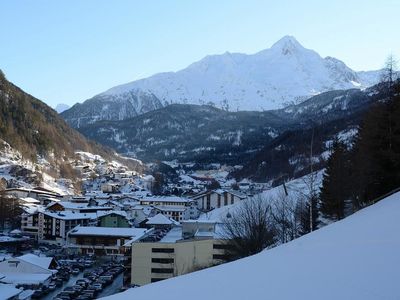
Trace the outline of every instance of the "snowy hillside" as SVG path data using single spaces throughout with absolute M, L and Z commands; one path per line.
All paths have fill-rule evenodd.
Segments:
M 238 261 L 134 289 L 104 299 L 110 300 L 129 299 L 187 299 L 189 294 L 191 300 L 218 299 L 222 296 L 227 299 L 339 299 L 398 299 L 400 295 L 398 280 L 400 276 L 400 237 L 398 233 L 400 226 L 400 193 L 396 193 L 376 204 L 362 210 L 347 218 L 284 245 Z
M 259 110 L 276 109 L 328 90 L 363 88 L 376 83 L 379 76 L 378 71 L 356 73 L 339 60 L 331 57 L 323 58 L 315 51 L 304 48 L 294 37 L 285 36 L 270 48 L 254 54 L 228 53 L 208 56 L 180 71 L 163 73 L 112 88 L 87 101 L 103 103 L 93 114 L 93 119 L 88 123 L 101 119 L 117 119 L 124 116 L 128 113 L 121 109 L 117 115 L 111 116 L 103 115 L 104 106 L 111 107 L 115 102 L 133 105 L 131 117 L 152 109 L 160 104 L 153 96 L 163 105 L 174 103 L 187 104 L 211 104 L 217 107 L 233 111 L 242 110 Z M 64 116 L 70 123 L 76 125 L 76 118 L 81 118 L 86 123 L 88 116 L 85 106 L 90 103 L 83 103 Z M 80 114 L 79 109 L 85 111 Z
M 295 201 L 305 196 L 309 197 L 310 191 L 309 187 L 310 178 L 309 174 L 304 176 L 285 183 L 287 191 L 291 201 Z M 238 202 L 238 203 L 221 207 L 220 208 L 216 208 L 206 213 L 202 213 L 199 217 L 199 220 L 205 220 L 214 221 L 219 223 L 223 221 L 229 213 L 236 212 L 234 211 L 241 208 L 242 202 Z M 263 192 L 263 193 L 255 195 L 255 199 L 259 199 L 270 202 L 275 200 L 279 201 L 284 194 L 284 190 L 283 185 L 279 185 Z M 315 173 L 313 177 L 315 189 L 318 194 L 319 190 L 322 183 L 324 169 Z

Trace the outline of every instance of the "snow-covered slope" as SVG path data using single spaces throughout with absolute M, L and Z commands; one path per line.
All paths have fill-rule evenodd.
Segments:
M 254 54 L 228 53 L 208 56 L 180 71 L 163 73 L 112 88 L 92 98 L 100 101 L 112 103 L 116 101 L 125 101 L 134 105 L 134 113 L 139 114 L 154 108 L 156 101 L 150 97 L 146 99 L 146 105 L 132 100 L 141 98 L 143 94 L 152 95 L 158 99 L 162 105 L 174 103 L 187 104 L 210 104 L 233 111 L 240 110 L 263 110 L 281 108 L 287 104 L 303 100 L 308 97 L 326 91 L 331 90 L 367 87 L 377 82 L 378 71 L 357 73 L 349 68 L 340 60 L 330 57 L 323 58 L 315 51 L 304 48 L 294 37 L 285 36 L 270 48 Z M 76 112 L 75 116 L 66 116 L 66 120 L 79 117 L 85 118 L 85 115 L 80 116 Z M 103 107 L 96 107 L 100 112 Z M 99 119 L 97 114 L 95 120 Z M 84 108 L 81 104 L 80 109 Z
M 231 263 L 133 289 L 104 299 L 110 300 L 129 299 L 187 299 L 196 300 L 225 298 L 231 300 L 242 299 L 346 299 L 400 299 L 400 287 L 398 283 L 400 276 L 400 236 L 398 232 L 400 228 L 400 193 L 396 193 L 374 205 L 364 209 L 347 218 L 286 244 L 250 257 Z
M 286 36 L 277 42 L 270 48 L 251 55 L 227 52 L 221 55 L 208 56 L 184 69 L 175 73 L 171 72 L 158 74 L 151 77 L 115 87 L 102 94 L 104 96 L 122 95 L 136 89 L 152 92 L 164 103 L 179 103 L 202 104 L 212 103 L 221 108 L 228 108 L 232 110 L 260 110 L 280 108 L 285 103 L 329 90 L 344 89 L 369 86 L 373 80 L 364 72 L 361 77 L 339 60 L 331 57 L 323 58 L 315 51 L 304 48 L 294 37 Z
M 300 199 L 304 198 L 304 196 L 309 196 L 310 192 L 309 183 L 311 179 L 311 175 L 305 175 L 305 176 L 289 181 L 285 183 L 286 189 L 291 200 L 292 201 L 296 201 Z M 199 216 L 199 220 L 207 220 L 214 221 L 218 223 L 223 222 L 226 217 L 228 213 L 234 212 L 242 206 L 242 202 L 238 202 L 238 203 L 217 208 L 205 213 L 203 213 Z M 268 204 L 275 200 L 279 201 L 284 193 L 283 185 L 279 185 L 254 196 L 254 199 L 259 199 L 263 201 L 268 201 Z M 315 173 L 315 174 L 312 178 L 314 181 L 314 185 L 317 193 L 319 193 L 319 190 L 322 184 L 323 175 L 326 169 L 324 169 Z

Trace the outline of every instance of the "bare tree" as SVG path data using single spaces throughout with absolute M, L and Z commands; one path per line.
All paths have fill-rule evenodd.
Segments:
M 395 83 L 399 78 L 399 74 L 397 66 L 397 61 L 393 55 L 394 54 L 390 54 L 387 58 L 381 76 L 381 81 L 383 84 L 383 88 L 388 91 L 388 95 L 389 101 L 392 101 L 395 95 Z M 388 115 L 389 119 L 388 125 L 389 133 L 388 131 L 389 139 L 389 149 L 392 149 L 393 139 L 393 124 L 392 115 L 390 114 Z
M 272 209 L 271 211 L 277 236 L 279 243 L 285 243 L 294 239 L 298 236 L 298 222 L 296 218 L 296 202 L 292 195 L 289 194 L 286 189 L 279 191 L 277 196 L 271 201 L 271 205 Z
M 397 69 L 397 61 L 394 56 L 391 53 L 387 58 L 385 62 L 385 64 L 381 77 L 381 82 L 386 84 L 389 92 L 389 96 L 391 100 L 394 94 L 394 88 L 395 82 L 398 78 L 399 77 Z
M 317 229 L 319 224 L 319 209 L 318 205 L 319 199 L 319 189 L 317 177 L 319 172 L 313 172 L 303 177 L 304 186 L 297 190 L 296 191 L 297 198 L 296 200 L 295 217 L 297 224 L 298 235 L 300 236 L 310 232 Z
M 271 208 L 270 201 L 259 196 L 241 202 L 239 206 L 226 217 L 224 221 L 224 237 L 227 241 L 227 255 L 228 259 L 233 260 L 255 254 L 275 244 L 276 240 L 275 239 L 276 236 L 273 219 L 271 212 Z

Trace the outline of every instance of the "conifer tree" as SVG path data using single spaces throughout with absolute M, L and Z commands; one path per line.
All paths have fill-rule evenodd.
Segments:
M 348 191 L 349 174 L 348 155 L 347 149 L 345 144 L 337 139 L 333 140 L 332 153 L 328 160 L 326 170 L 323 178 L 323 182 L 320 195 L 320 212 L 325 219 L 335 220 L 339 220 L 343 218 L 347 215 L 347 205 L 349 196 Z

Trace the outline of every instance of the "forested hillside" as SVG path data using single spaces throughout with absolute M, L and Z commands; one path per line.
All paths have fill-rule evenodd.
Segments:
M 40 158 L 44 158 L 52 163 L 55 168 L 63 166 L 66 161 L 74 158 L 74 153 L 79 150 L 99 154 L 105 158 L 122 159 L 116 156 L 113 150 L 89 141 L 77 131 L 68 126 L 66 122 L 51 108 L 39 100 L 28 94 L 7 80 L 4 74 L 0 70 L 0 139 L 6 142 L 15 150 L 21 153 L 24 159 L 34 162 Z M 2 147 L 7 144 L 1 143 Z

